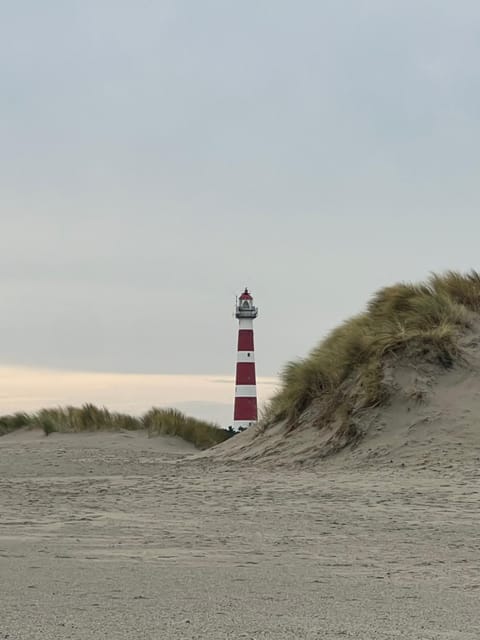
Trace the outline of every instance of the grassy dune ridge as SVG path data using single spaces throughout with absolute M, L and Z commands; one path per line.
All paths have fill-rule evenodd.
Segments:
M 317 411 L 315 422 L 320 427 L 339 420 L 347 426 L 350 418 L 361 410 L 382 405 L 388 401 L 389 393 L 384 374 L 386 361 L 402 353 L 416 357 L 422 357 L 438 363 L 446 368 L 450 367 L 460 355 L 458 338 L 478 320 L 480 311 L 480 274 L 474 270 L 466 274 L 450 271 L 440 275 L 434 274 L 425 282 L 419 284 L 401 283 L 381 290 L 373 296 L 365 311 L 347 321 L 334 330 L 310 352 L 306 358 L 288 363 L 282 373 L 280 390 L 271 400 L 265 411 L 262 422 L 264 428 L 284 419 L 291 430 L 297 426 L 300 415 L 314 403 Z
M 232 433 L 211 423 L 187 416 L 175 409 L 168 409 L 152 408 L 140 418 L 121 413 L 112 412 L 105 408 L 100 408 L 90 404 L 86 404 L 81 407 L 47 408 L 31 414 L 21 412 L 10 415 L 0 416 L 0 436 L 21 428 L 40 428 L 48 435 L 55 432 L 70 433 L 93 431 L 146 430 L 149 435 L 170 435 L 180 437 L 201 449 L 205 449 L 221 442 L 230 437 Z

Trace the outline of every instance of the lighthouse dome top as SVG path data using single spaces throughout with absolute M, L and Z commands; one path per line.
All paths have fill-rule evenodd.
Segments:
M 253 299 L 247 288 L 246 287 L 244 291 L 240 296 L 240 300 L 251 300 Z

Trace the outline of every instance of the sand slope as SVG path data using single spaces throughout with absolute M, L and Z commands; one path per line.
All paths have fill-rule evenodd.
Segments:
M 0 438 L 0 636 L 14 640 L 122 640 L 329 639 L 384 640 L 393 638 L 474 640 L 478 637 L 480 581 L 479 471 L 455 466 L 439 471 L 428 467 L 407 469 L 397 465 L 317 467 L 313 470 L 276 469 L 198 458 L 185 443 L 138 434 L 50 435 L 23 433 Z
M 336 468 L 344 466 L 375 466 L 387 465 L 427 468 L 439 471 L 454 467 L 462 469 L 474 468 L 480 465 L 480 327 L 461 339 L 462 355 L 452 368 L 446 369 L 437 363 L 417 358 L 393 357 L 386 363 L 384 376 L 390 397 L 385 407 L 361 411 L 351 417 L 352 432 L 346 431 L 343 425 L 334 423 L 326 427 L 318 424 L 319 410 L 315 402 L 301 415 L 294 429 L 288 429 L 281 423 L 262 431 L 261 427 L 243 433 L 204 454 L 215 459 L 245 461 L 276 465 L 332 466 Z

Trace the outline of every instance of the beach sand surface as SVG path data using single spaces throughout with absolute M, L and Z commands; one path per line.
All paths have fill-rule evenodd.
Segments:
M 413 467 L 392 463 L 351 465 L 345 455 L 308 469 L 278 468 L 197 456 L 194 449 L 179 439 L 162 437 L 148 438 L 144 433 L 90 434 L 43 434 L 26 430 L 0 438 L 0 637 L 12 640 L 134 640 L 346 639 L 477 640 L 480 632 L 480 466 L 454 460 L 450 465 Z

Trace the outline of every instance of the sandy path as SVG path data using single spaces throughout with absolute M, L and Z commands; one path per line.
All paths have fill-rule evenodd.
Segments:
M 191 449 L 174 439 L 148 439 L 141 435 L 53 435 L 48 438 L 28 433 L 0 438 L 0 637 L 12 640 L 233 639 L 342 639 L 478 639 L 480 624 L 480 472 L 448 470 L 447 474 L 403 469 L 367 470 L 330 467 L 322 471 L 269 471 L 231 465 L 216 466 L 210 461 L 181 460 Z

